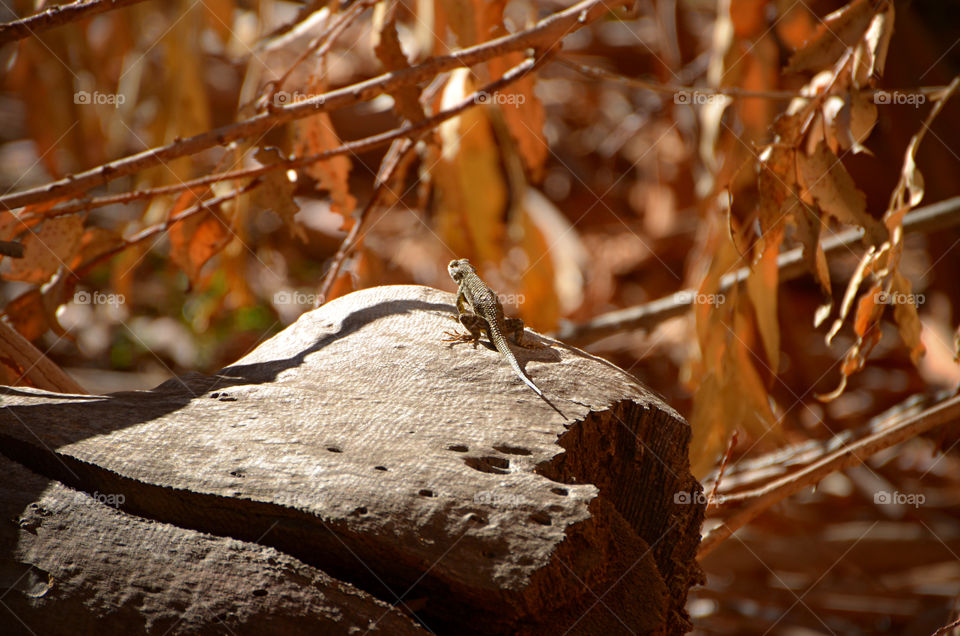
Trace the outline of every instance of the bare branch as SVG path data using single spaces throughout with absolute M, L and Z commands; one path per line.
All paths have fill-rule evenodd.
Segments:
M 719 95 L 735 98 L 755 98 L 786 101 L 797 99 L 805 99 L 810 100 L 819 98 L 824 95 L 804 95 L 797 91 L 774 90 L 762 91 L 749 90 L 736 87 L 722 87 L 688 86 L 661 83 L 634 78 L 615 73 L 599 67 L 580 64 L 564 56 L 557 56 L 556 62 L 586 76 L 615 82 L 664 94 L 693 93 L 705 95 Z M 930 98 L 940 95 L 950 87 L 941 85 L 922 87 L 911 89 L 864 89 L 860 93 L 870 96 L 879 93 L 887 93 L 895 91 L 899 94 L 910 95 L 923 95 Z
M 681 315 L 689 310 L 698 292 L 694 289 L 687 289 L 642 305 L 614 311 L 600 315 L 586 323 L 565 325 L 555 334 L 556 338 L 575 345 L 583 346 L 619 332 L 636 329 L 649 329 L 670 318 Z M 957 225 L 960 221 L 960 195 L 925 207 L 917 208 L 906 215 L 903 224 L 904 231 L 928 232 Z M 777 258 L 781 282 L 797 278 L 807 271 L 803 259 L 803 247 L 798 247 L 783 253 Z M 854 228 L 825 239 L 821 244 L 826 255 L 849 249 L 863 240 L 863 229 Z M 723 277 L 719 290 L 726 293 L 735 285 L 746 280 L 750 272 L 749 267 L 744 267 Z
M 474 65 L 510 52 L 531 48 L 543 50 L 555 47 L 563 37 L 593 21 L 614 8 L 626 4 L 628 0 L 583 0 L 574 6 L 543 19 L 530 29 L 496 39 L 444 56 L 434 57 L 416 66 L 388 73 L 301 101 L 278 107 L 271 105 L 269 111 L 243 121 L 150 149 L 38 187 L 0 197 L 0 209 L 12 210 L 30 204 L 84 192 L 120 177 L 135 173 L 185 155 L 191 155 L 211 147 L 227 144 L 238 139 L 261 135 L 276 125 L 368 100 L 397 87 L 416 83 L 457 67 Z
M 712 530 L 702 539 L 698 552 L 698 558 L 702 559 L 739 528 L 747 524 L 774 504 L 807 487 L 817 483 L 829 474 L 860 463 L 875 453 L 917 436 L 938 426 L 960 419 L 960 396 L 955 396 L 927 410 L 898 422 L 891 426 L 868 435 L 833 452 L 798 471 L 750 491 L 724 496 L 722 507 L 742 504 L 746 506 L 723 520 L 722 524 Z
M 0 45 L 25 38 L 54 27 L 86 18 L 104 12 L 142 2 L 144 0 L 80 0 L 71 4 L 54 6 L 31 16 L 0 25 Z
M 289 170 L 325 160 L 338 155 L 357 154 L 386 145 L 398 139 L 408 137 L 434 127 L 470 108 L 484 102 L 481 96 L 488 96 L 521 78 L 542 64 L 546 57 L 535 61 L 528 59 L 509 70 L 499 79 L 469 95 L 457 105 L 417 122 L 386 132 L 345 143 L 335 148 L 321 152 L 271 164 L 219 173 L 175 184 L 128 193 L 87 200 L 54 209 L 42 215 L 45 218 L 60 216 L 95 207 L 117 203 L 124 203 L 137 199 L 169 194 L 185 190 L 207 186 L 215 182 L 255 177 L 280 169 Z

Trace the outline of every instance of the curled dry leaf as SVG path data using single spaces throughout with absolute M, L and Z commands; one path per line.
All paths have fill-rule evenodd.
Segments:
M 59 267 L 72 260 L 81 243 L 83 232 L 83 222 L 79 215 L 71 215 L 45 220 L 39 230 L 30 233 L 24 241 L 24 258 L 11 261 L 11 266 L 5 277 L 9 280 L 14 280 L 37 284 L 41 284 L 49 280 Z

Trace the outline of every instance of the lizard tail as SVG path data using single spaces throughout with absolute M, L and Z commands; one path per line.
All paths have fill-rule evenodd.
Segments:
M 497 348 L 510 365 L 515 374 L 522 379 L 525 384 L 541 397 L 546 398 L 542 392 L 524 372 L 521 368 L 515 356 L 506 343 L 506 341 L 499 329 L 494 326 L 491 329 L 492 340 Z M 503 343 L 502 349 L 500 343 Z

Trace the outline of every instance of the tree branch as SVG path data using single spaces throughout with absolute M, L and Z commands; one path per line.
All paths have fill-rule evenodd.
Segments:
M 830 454 L 802 469 L 756 489 L 723 497 L 723 507 L 741 504 L 746 506 L 725 519 L 720 526 L 713 529 L 702 539 L 698 552 L 698 558 L 702 559 L 738 529 L 751 521 L 774 504 L 805 488 L 818 482 L 831 473 L 861 463 L 873 454 L 919 435 L 938 426 L 960 419 L 960 396 L 955 396 L 929 409 L 899 422 L 883 430 L 872 433 Z
M 588 345 L 610 335 L 627 330 L 652 328 L 664 320 L 681 315 L 689 310 L 698 293 L 697 289 L 687 289 L 641 305 L 602 314 L 585 323 L 563 325 L 553 337 L 578 346 Z M 928 232 L 957 225 L 960 221 L 960 195 L 928 206 L 916 208 L 905 216 L 903 224 L 904 231 Z M 807 271 L 803 258 L 803 247 L 798 247 L 783 253 L 778 257 L 778 268 L 781 282 L 797 278 Z M 863 239 L 863 229 L 853 228 L 825 239 L 821 244 L 826 255 L 849 249 Z M 743 267 L 724 276 L 721 281 L 719 292 L 727 292 L 735 285 L 746 280 L 750 272 L 750 267 Z
M 473 65 L 510 52 L 531 48 L 543 50 L 556 46 L 563 37 L 593 21 L 614 8 L 626 4 L 629 0 L 583 0 L 573 6 L 543 19 L 530 29 L 492 40 L 448 55 L 431 58 L 419 65 L 385 74 L 291 104 L 277 107 L 271 104 L 268 111 L 246 120 L 150 149 L 38 187 L 0 197 L 0 209 L 12 210 L 30 204 L 76 194 L 182 156 L 194 154 L 213 146 L 224 145 L 239 139 L 262 135 L 274 126 L 322 112 L 336 109 L 371 99 L 396 87 L 413 84 L 454 68 Z
M 80 0 L 71 4 L 54 6 L 31 16 L 6 23 L 0 25 L 0 45 L 13 41 L 19 40 L 57 26 L 90 17 L 97 14 L 145 1 L 143 0 Z

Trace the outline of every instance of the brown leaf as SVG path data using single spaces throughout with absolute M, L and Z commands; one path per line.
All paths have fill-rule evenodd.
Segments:
M 331 210 L 346 217 L 356 208 L 356 200 L 349 192 L 350 159 L 343 154 L 307 165 L 303 170 L 316 180 L 318 190 L 326 190 L 331 194 Z M 328 113 L 322 112 L 298 121 L 296 125 L 297 135 L 295 150 L 297 155 L 316 154 L 339 147 L 342 143 L 335 131 Z M 296 205 L 278 211 L 292 226 L 292 217 L 299 209 Z M 317 80 L 311 82 L 310 90 L 315 93 L 325 92 L 325 82 Z M 290 199 L 296 184 L 291 184 L 290 191 Z M 280 182 L 274 176 L 274 182 L 280 186 Z M 305 240 L 305 234 L 301 234 L 301 238 Z
M 185 272 L 192 283 L 196 283 L 199 279 L 200 272 L 205 263 L 224 248 L 232 236 L 226 224 L 214 210 L 210 210 L 189 216 L 171 226 L 169 232 L 171 244 L 171 259 Z
M 275 170 L 262 176 L 263 184 L 254 191 L 253 198 L 262 208 L 274 210 L 282 219 L 292 234 L 306 242 L 307 236 L 305 229 L 293 218 L 299 211 L 299 207 L 293 199 L 293 195 L 296 188 L 296 182 L 291 180 L 286 171 L 282 170 Z M 254 158 L 263 165 L 270 165 L 286 160 L 281 152 L 276 147 L 261 147 L 256 151 Z
M 767 233 L 764 237 L 765 246 L 758 261 L 753 264 L 746 283 L 749 297 L 753 306 L 758 329 L 764 346 L 772 375 L 779 370 L 780 338 L 778 315 L 778 264 L 779 248 L 783 235 L 783 228 L 778 228 Z
M 12 260 L 6 279 L 39 284 L 46 282 L 60 267 L 70 261 L 80 246 L 83 232 L 83 222 L 79 215 L 71 215 L 46 220 L 38 231 L 30 233 L 24 241 L 25 253 L 22 259 Z
M 80 248 L 70 264 L 71 269 L 76 269 L 85 264 L 94 261 L 100 256 L 115 249 L 123 243 L 123 238 L 117 231 L 99 227 L 93 226 L 85 229 L 81 242 Z
M 853 60 L 853 70 L 852 77 L 854 86 L 858 88 L 866 85 L 872 79 L 882 74 L 894 25 L 894 2 L 886 2 L 886 8 L 874 15 L 861 44 L 855 50 Z
M 918 313 L 918 296 L 912 295 L 912 287 L 908 279 L 899 270 L 893 273 L 893 283 L 891 300 L 894 306 L 894 318 L 897 324 L 901 337 L 910 350 L 910 358 L 915 365 L 919 364 L 919 359 L 925 354 L 925 347 L 921 339 L 922 325 Z
M 831 66 L 837 61 L 847 48 L 852 47 L 861 39 L 869 26 L 874 15 L 872 4 L 867 0 L 854 0 L 847 5 L 825 17 L 814 35 L 802 48 L 795 52 L 784 72 L 793 73 L 808 70 L 820 70 Z
M 372 34 L 374 52 L 387 71 L 395 71 L 409 66 L 409 62 L 402 49 L 396 25 L 396 3 L 386 0 L 382 0 L 375 5 Z M 425 114 L 419 100 L 421 90 L 415 85 L 407 85 L 393 89 L 390 93 L 395 102 L 395 109 L 401 117 L 409 121 L 419 121 L 425 118 Z
M 5 306 L 4 312 L 15 329 L 28 341 L 35 341 L 50 328 L 42 294 L 38 288 L 34 288 L 23 293 Z
M 457 254 L 475 258 L 478 265 L 499 262 L 502 256 L 501 240 L 505 234 L 505 214 L 509 201 L 508 192 L 497 145 L 484 109 L 472 108 L 442 123 L 437 130 L 441 146 L 441 157 L 430 167 L 434 188 L 435 222 L 441 239 Z M 457 103 L 473 90 L 469 78 L 470 70 L 464 68 L 452 71 L 442 94 L 442 107 Z
M 496 93 L 493 97 L 494 106 L 499 108 L 507 127 L 516 143 L 516 150 L 523 160 L 532 181 L 539 181 L 549 152 L 549 148 L 543 132 L 546 119 L 544 106 L 534 92 L 535 76 L 529 75 L 515 82 L 509 87 Z M 492 76 L 497 79 L 512 66 L 521 62 L 524 57 L 520 52 L 492 59 L 489 63 Z
M 886 232 L 882 224 L 866 213 L 866 197 L 856 186 L 846 169 L 833 153 L 823 144 L 819 144 L 813 155 L 798 154 L 797 158 L 800 176 L 804 190 L 800 195 L 808 201 L 814 198 L 822 211 L 842 223 L 863 227 L 870 242 L 879 245 L 886 237 Z

